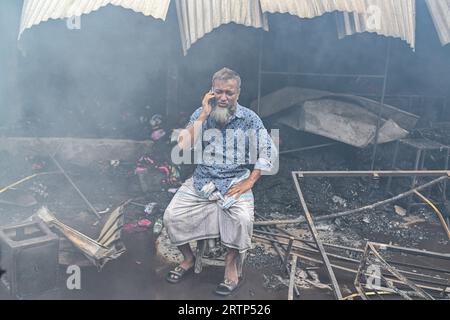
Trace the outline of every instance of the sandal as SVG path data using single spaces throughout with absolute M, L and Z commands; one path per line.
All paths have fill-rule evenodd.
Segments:
M 194 270 L 194 265 L 188 269 L 185 269 L 180 266 L 178 266 L 176 267 L 167 274 L 166 279 L 169 283 L 171 283 L 175 284 L 179 282 L 183 279 L 190 273 Z
M 215 293 L 221 296 L 228 296 L 237 291 L 237 290 L 241 285 L 243 281 L 244 280 L 240 277 L 238 281 L 239 282 L 234 282 L 228 279 L 226 279 L 218 285 L 215 291 Z

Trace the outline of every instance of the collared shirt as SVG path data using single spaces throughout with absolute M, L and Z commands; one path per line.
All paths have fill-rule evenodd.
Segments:
M 212 181 L 222 195 L 225 195 L 229 188 L 240 178 L 247 176 L 249 172 L 248 165 L 254 164 L 254 169 L 258 169 L 264 171 L 270 171 L 273 167 L 273 160 L 277 155 L 277 151 L 273 142 L 264 126 L 262 121 L 256 113 L 249 109 L 237 104 L 235 113 L 225 125 L 221 128 L 216 123 L 214 119 L 210 116 L 202 125 L 202 137 L 199 137 L 202 147 L 202 161 L 197 166 L 194 172 L 193 179 L 196 190 L 200 192 L 204 186 Z M 199 116 L 202 110 L 201 106 L 193 113 L 187 126 L 188 127 L 192 126 Z

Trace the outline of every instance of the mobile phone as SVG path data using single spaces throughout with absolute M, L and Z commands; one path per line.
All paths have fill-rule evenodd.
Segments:
M 214 108 L 215 107 L 217 106 L 217 102 L 216 98 L 211 98 L 209 101 L 210 106 Z
M 208 102 L 209 103 L 212 108 L 213 106 L 213 108 L 217 106 L 217 101 L 215 97 L 211 98 Z M 211 92 L 214 92 L 213 88 L 211 88 Z

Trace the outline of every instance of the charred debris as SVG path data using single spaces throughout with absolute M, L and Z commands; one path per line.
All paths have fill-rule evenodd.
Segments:
M 74 276 L 79 267 L 90 276 L 87 284 L 103 299 L 108 287 L 142 299 L 141 283 L 160 285 L 149 293 L 157 300 L 170 290 L 158 283 L 169 263 L 177 261 L 179 253 L 169 244 L 162 220 L 164 210 L 184 180 L 192 174 L 194 165 L 173 165 L 170 154 L 176 140 L 176 130 L 184 127 L 203 93 L 210 88 L 211 72 L 226 65 L 239 71 L 244 81 L 240 102 L 259 114 L 269 129 L 279 129 L 279 174 L 262 177 L 253 190 L 255 197 L 254 247 L 248 252 L 243 268 L 256 277 L 247 287 L 245 298 L 276 297 L 293 300 L 312 296 L 321 299 L 450 299 L 449 188 L 450 124 L 448 26 L 437 23 L 442 13 L 437 4 L 449 1 L 412 1 L 416 6 L 394 6 L 399 12 L 382 12 L 382 18 L 405 23 L 395 39 L 351 29 L 362 15 L 342 12 L 316 12 L 313 0 L 304 1 L 307 12 L 298 16 L 272 12 L 272 0 L 253 7 L 252 28 L 243 28 L 248 19 L 214 29 L 191 33 L 213 21 L 213 10 L 201 17 L 187 12 L 196 1 L 162 1 L 150 6 L 156 19 L 111 5 L 72 21 L 63 22 L 64 12 L 52 12 L 49 5 L 48 17 L 35 12 L 37 5 L 20 6 L 18 1 L 0 1 L 0 70 L 6 70 L 0 77 L 0 297 L 26 299 L 57 291 L 52 297 L 67 296 L 69 279 L 71 289 L 80 287 Z M 212 266 L 223 264 L 224 247 L 217 240 L 195 244 L 198 258 L 195 270 L 203 273 Z M 185 287 L 171 292 L 175 297 L 192 298 L 196 294 Z M 219 5 L 219 21 L 233 13 L 239 18 L 246 16 Z M 110 284 L 111 279 L 120 280 L 120 290 Z M 129 1 L 137 10 L 142 10 L 137 1 Z M 61 13 L 61 19 L 47 19 Z
M 448 191 L 446 187 L 448 176 L 448 149 L 443 124 L 434 129 L 416 130 L 410 127 L 407 136 L 397 136 L 379 146 L 376 164 L 388 170 L 366 170 L 373 144 L 360 148 L 317 134 L 317 123 L 328 124 L 318 121 L 311 121 L 316 131 L 314 136 L 299 128 L 277 123 L 281 127 L 280 172 L 274 177 L 263 177 L 254 190 L 256 210 L 254 234 L 254 248 L 247 254 L 246 267 L 258 270 L 264 274 L 266 290 L 288 290 L 288 299 L 301 298 L 302 291 L 313 288 L 338 299 L 364 298 L 447 299 L 449 292 L 449 266 Z M 101 139 L 88 141 L 25 139 L 3 151 L 2 162 L 11 169 L 3 178 L 5 186 L 0 192 L 2 207 L 2 227 L 0 234 L 3 241 L 17 245 L 26 240 L 38 248 L 41 234 L 33 226 L 23 227 L 24 221 L 44 224 L 48 233 L 57 234 L 57 265 L 95 266 L 100 272 L 107 262 L 117 259 L 127 250 L 122 235 L 148 233 L 157 243 L 159 237 L 166 237 L 162 224 L 163 211 L 180 184 L 192 171 L 192 166 L 173 166 L 170 161 L 170 150 L 174 143 L 170 128 L 164 125 L 165 118 L 157 114 L 158 124 L 153 123 L 152 143 L 143 146 L 131 141 L 121 141 L 119 145 Z M 200 252 L 206 265 L 220 265 L 225 250 L 217 243 L 213 245 L 204 244 Z M 23 294 L 14 282 L 21 280 L 7 273 L 2 277 L 8 288 L 16 295 Z M 306 141 L 311 138 L 316 141 L 313 145 L 298 144 L 297 140 Z M 355 128 L 361 119 L 344 119 Z M 104 149 L 97 155 L 83 150 L 95 150 L 100 146 Z M 37 152 L 31 145 L 38 145 L 48 153 Z M 327 95 L 325 104 L 334 103 L 331 97 Z M 311 128 L 307 117 L 300 122 Z M 15 153 L 25 152 L 26 157 L 18 157 Z M 159 245 L 157 255 L 166 250 Z M 76 158 L 73 153 L 73 145 L 77 145 Z M 105 160 L 104 154 L 116 155 Z M 345 117 L 345 112 L 341 112 L 335 117 Z M 411 114 L 413 124 L 418 119 Z

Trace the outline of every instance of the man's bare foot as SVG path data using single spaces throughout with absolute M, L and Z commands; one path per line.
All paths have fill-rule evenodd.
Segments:
M 174 269 L 170 270 L 166 276 L 166 280 L 171 283 L 174 284 L 178 283 L 182 280 L 188 275 L 192 273 L 195 262 L 195 258 L 189 258 L 187 259 L 185 258 L 182 263 L 175 267 Z
M 194 257 L 190 258 L 189 258 L 182 261 L 179 266 L 184 269 L 187 270 L 193 267 L 195 262 L 195 261 Z
M 187 270 L 194 266 L 195 261 L 195 257 L 189 244 L 183 244 L 185 245 L 178 246 L 178 248 L 181 252 L 183 255 L 184 259 L 179 266 L 185 270 Z
M 238 253 L 238 252 L 231 249 L 227 254 L 225 258 L 225 273 L 224 277 L 234 283 L 237 283 L 239 279 L 236 264 L 236 260 Z
M 238 275 L 236 270 L 234 272 L 232 271 L 226 270 L 225 273 L 225 279 L 227 279 L 233 282 L 233 283 L 237 283 L 239 279 Z M 228 269 L 233 269 L 233 268 L 227 268 Z M 234 267 L 235 270 L 237 268 L 235 267 Z

